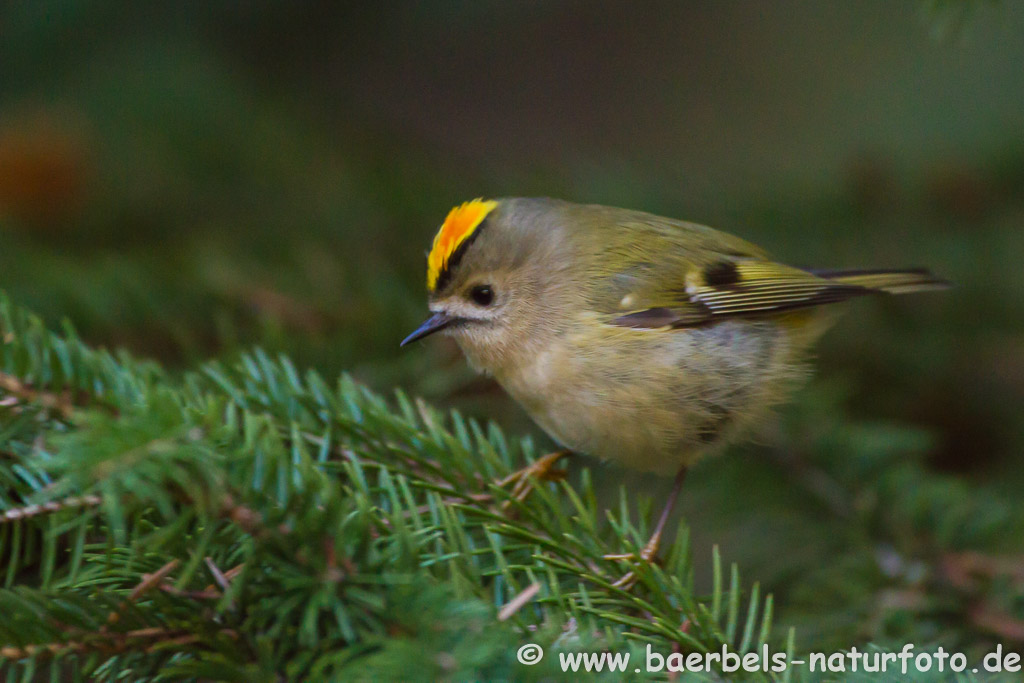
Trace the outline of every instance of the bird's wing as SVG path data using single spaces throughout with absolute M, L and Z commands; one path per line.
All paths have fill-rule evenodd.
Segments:
M 682 272 L 673 280 L 660 282 L 646 289 L 639 289 L 631 296 L 625 294 L 621 302 L 629 309 L 611 314 L 608 322 L 620 326 L 643 328 L 674 328 L 694 326 L 729 318 L 762 316 L 837 302 L 872 292 L 870 288 L 819 277 L 809 272 L 765 260 L 724 258 L 711 263 L 696 265 Z
M 645 216 L 643 221 L 632 221 L 616 230 L 606 231 L 601 264 L 614 264 L 612 272 L 601 278 L 598 309 L 608 323 L 620 326 L 652 329 L 696 326 L 730 318 L 763 316 L 836 302 L 875 291 L 872 287 L 806 271 L 772 261 L 763 250 L 737 237 L 698 225 Z

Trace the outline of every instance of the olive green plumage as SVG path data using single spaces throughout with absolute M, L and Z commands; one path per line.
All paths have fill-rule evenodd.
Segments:
M 702 226 L 636 211 L 542 199 L 512 198 L 499 200 L 449 258 L 429 305 L 435 316 L 406 341 L 443 329 L 455 338 L 473 366 L 494 376 L 552 438 L 565 447 L 645 470 L 669 473 L 747 432 L 805 373 L 809 345 L 828 327 L 823 305 L 874 292 L 900 293 L 940 288 L 946 284 L 923 270 L 881 271 L 807 271 L 772 262 L 764 250 L 736 237 Z

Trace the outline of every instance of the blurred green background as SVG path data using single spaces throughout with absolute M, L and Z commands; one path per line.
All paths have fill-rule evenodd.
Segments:
M 157 3 L 87 0 L 3 3 L 0 25 L 0 288 L 56 325 L 66 317 L 91 343 L 126 349 L 183 371 L 210 357 L 230 358 L 255 344 L 331 375 L 346 369 L 381 392 L 396 386 L 546 441 L 492 383 L 472 375 L 451 343 L 437 339 L 400 352 L 398 342 L 425 316 L 424 251 L 449 206 L 475 196 L 541 195 L 641 209 L 713 225 L 755 241 L 794 265 L 842 267 L 927 265 L 957 285 L 950 293 L 855 302 L 820 346 L 820 370 L 782 424 L 812 425 L 821 404 L 855 424 L 883 425 L 869 432 L 889 449 L 917 434 L 928 468 L 967 480 L 976 494 L 1019 499 L 1024 474 L 1024 7 L 1017 3 L 755 1 L 626 3 L 469 1 L 342 3 L 276 0 Z M 813 557 L 830 530 L 825 522 L 815 535 L 786 526 L 801 504 L 776 470 L 763 470 L 763 447 L 750 446 L 696 469 L 683 507 L 699 554 L 716 542 L 751 575 L 797 604 L 801 587 L 787 584 L 793 557 Z M 627 474 L 627 486 L 657 494 L 666 482 Z M 1019 552 L 1021 539 L 996 540 L 998 552 Z M 599 475 L 618 482 L 621 472 L 598 465 Z

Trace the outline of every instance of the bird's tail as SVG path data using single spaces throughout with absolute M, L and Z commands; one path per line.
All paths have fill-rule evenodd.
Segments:
M 936 276 L 925 268 L 908 269 L 843 270 L 811 270 L 817 276 L 837 282 L 892 294 L 900 294 L 947 289 L 951 286 L 949 282 Z

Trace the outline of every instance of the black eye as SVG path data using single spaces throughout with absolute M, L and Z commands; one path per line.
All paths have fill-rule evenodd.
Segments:
M 474 303 L 480 306 L 488 306 L 494 301 L 494 290 L 488 285 L 477 285 L 471 289 L 470 296 Z

